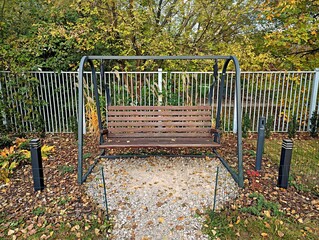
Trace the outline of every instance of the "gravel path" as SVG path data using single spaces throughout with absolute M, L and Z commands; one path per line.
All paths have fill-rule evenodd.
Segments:
M 220 162 L 219 160 L 210 158 L 186 158 L 180 157 L 170 158 L 169 157 L 151 157 L 143 159 L 103 159 L 93 174 L 92 180 L 87 182 L 87 192 L 104 208 L 103 188 L 100 167 L 104 168 L 109 209 L 111 216 L 115 224 L 112 233 L 112 239 L 208 239 L 201 231 L 202 225 L 204 219 L 199 215 L 208 208 L 212 208 L 213 204 L 216 173 L 217 166 L 219 168 L 219 176 L 216 200 L 217 208 L 222 206 L 225 202 L 235 198 L 238 192 L 238 187 L 230 175 Z

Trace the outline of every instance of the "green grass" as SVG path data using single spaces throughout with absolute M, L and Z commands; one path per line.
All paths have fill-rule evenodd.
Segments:
M 210 210 L 207 214 L 203 230 L 212 239 L 272 239 L 318 239 L 319 233 L 319 224 L 318 220 L 314 221 L 306 220 L 301 224 L 297 219 L 286 215 L 280 209 L 279 203 L 267 201 L 263 195 L 259 193 L 252 193 L 248 197 L 254 200 L 251 205 L 246 207 L 227 208 L 220 212 L 214 213 Z M 319 139 L 299 140 L 295 138 L 290 173 L 290 186 L 301 192 L 310 192 L 315 195 L 319 196 L 319 180 L 318 176 L 319 168 Z M 282 143 L 282 139 L 265 139 L 264 157 L 268 158 L 274 166 L 279 167 Z M 246 142 L 253 144 L 252 149 L 244 149 L 245 154 L 254 157 L 257 143 L 256 139 L 247 139 Z
M 312 139 L 310 140 L 294 140 L 294 143 L 292 156 L 290 172 L 290 185 L 295 187 L 298 191 L 310 191 L 315 195 L 319 196 L 319 180 L 318 176 L 319 168 L 319 139 Z M 280 161 L 281 149 L 282 141 L 277 139 L 273 140 L 266 139 L 265 144 L 264 152 L 264 156 L 270 158 L 272 162 L 279 165 Z
M 266 201 L 262 195 L 254 193 L 249 196 L 255 199 L 255 203 L 250 207 L 231 210 L 233 209 L 226 209 L 220 212 L 214 213 L 211 211 L 208 212 L 205 223 L 204 222 L 203 232 L 207 234 L 211 239 L 261 239 L 266 236 L 269 239 L 318 239 L 319 230 L 317 225 L 313 222 L 305 222 L 301 224 L 294 219 L 285 216 L 278 210 L 279 204 L 268 201 Z
M 72 173 L 74 170 L 74 166 L 63 165 L 59 165 L 58 168 L 59 172 L 63 175 L 67 173 Z
M 95 218 L 94 218 L 89 221 L 71 221 L 67 223 L 63 222 L 57 225 L 46 223 L 40 227 L 33 225 L 36 231 L 33 235 L 28 235 L 25 237 L 20 236 L 21 239 L 30 239 L 32 240 L 39 239 L 43 236 L 49 237 L 49 239 L 63 239 L 67 240 L 80 239 L 86 240 L 93 239 L 105 239 L 111 228 L 111 223 L 105 220 L 103 222 L 99 221 Z M 20 232 L 21 229 L 26 229 L 25 223 L 23 219 L 15 220 L 10 220 L 6 219 L 5 213 L 0 213 L 0 239 L 12 239 L 12 236 L 8 235 L 8 231 L 16 230 L 15 231 L 14 235 Z M 8 223 L 7 228 L 2 225 L 3 223 Z M 43 211 L 37 210 L 35 215 Z

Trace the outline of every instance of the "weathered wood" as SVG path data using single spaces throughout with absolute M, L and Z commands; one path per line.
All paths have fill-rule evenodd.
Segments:
M 207 147 L 211 147 L 215 148 L 221 145 L 215 142 L 212 137 L 215 132 L 212 128 L 211 113 L 211 106 L 108 106 L 108 119 L 107 138 L 104 143 L 100 145 L 100 148 L 123 148 L 128 147 L 132 148 L 145 147 Z
M 113 117 L 115 116 L 109 116 L 108 119 L 110 121 L 119 121 L 123 122 L 130 121 L 141 121 L 139 122 L 148 121 L 206 121 L 211 120 L 211 116 L 154 116 L 156 117 L 150 116 L 131 116 L 133 117 L 125 116 L 119 116 Z
M 199 138 L 206 137 L 211 137 L 211 133 L 210 132 L 202 133 L 194 133 L 196 132 L 188 133 L 175 133 L 177 132 L 171 133 L 165 133 L 160 132 L 156 133 L 119 133 L 113 134 L 115 133 L 110 133 L 109 132 L 108 137 L 113 138 L 113 137 L 124 138 L 134 137 L 135 138 L 143 138 L 164 137 L 195 137 Z
M 109 106 L 108 109 L 110 111 L 119 111 L 117 110 L 126 111 L 145 110 L 177 110 L 181 111 L 190 110 L 210 110 L 211 108 L 211 106 Z
M 212 138 L 124 138 L 126 139 L 118 138 L 111 138 L 106 141 L 107 142 L 99 147 L 102 148 L 123 148 L 128 147 L 132 148 L 147 147 L 161 147 L 170 148 L 191 147 L 201 148 L 204 147 L 212 147 L 216 148 L 220 147 L 220 144 L 213 142 Z
M 172 133 L 177 132 L 187 132 L 210 133 L 211 131 L 211 129 L 210 128 L 198 127 L 190 127 L 192 128 L 186 127 L 154 127 L 142 126 L 140 127 L 123 127 L 113 128 L 109 128 L 109 133 L 138 133 L 145 132 L 143 133 L 157 132 L 161 133 L 168 132 Z
M 126 123 L 125 121 L 125 126 L 123 122 L 109 122 L 108 125 L 109 129 L 114 127 L 126 127 L 143 126 L 148 127 L 152 126 L 157 127 L 162 127 L 169 126 L 167 127 L 174 126 L 186 127 L 203 126 L 209 127 L 211 126 L 211 122 L 210 121 L 194 122 L 162 122 L 144 122 L 142 125 L 141 122 L 136 121 L 132 122 L 131 121 L 127 121 Z
M 114 116 L 195 116 L 210 116 L 212 112 L 208 111 L 167 111 L 163 110 L 161 111 L 157 110 L 155 111 L 149 110 L 151 111 L 109 111 L 108 114 L 109 117 Z

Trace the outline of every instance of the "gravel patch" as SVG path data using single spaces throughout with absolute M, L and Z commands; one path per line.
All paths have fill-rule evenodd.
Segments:
M 209 239 L 201 231 L 204 218 L 200 215 L 208 208 L 213 208 L 216 170 L 219 166 L 219 175 L 216 200 L 216 209 L 220 208 L 224 204 L 237 196 L 238 192 L 238 187 L 231 176 L 217 158 L 194 158 L 176 157 L 172 158 L 160 156 L 138 159 L 131 158 L 121 159 L 103 159 L 97 167 L 90 181 L 87 182 L 87 192 L 104 208 L 103 186 L 100 168 L 104 168 L 108 204 L 111 217 L 114 222 L 111 238 L 117 239 Z

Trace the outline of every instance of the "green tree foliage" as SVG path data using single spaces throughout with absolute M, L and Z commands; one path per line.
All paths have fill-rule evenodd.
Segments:
M 32 70 L 40 69 L 63 70 L 75 70 L 82 55 L 209 55 L 220 54 L 225 55 L 232 54 L 238 56 L 243 70 L 280 69 L 313 69 L 318 66 L 318 9 L 319 5 L 318 1 L 295 0 L 283 1 L 257 0 L 231 0 L 219 1 L 197 0 L 57 0 L 0 0 L 0 70 L 7 70 L 23 69 Z M 134 67 L 141 70 L 149 63 L 145 62 L 136 62 Z M 124 68 L 123 63 L 119 62 L 120 67 Z
M 319 30 L 318 26 L 319 22 L 319 1 L 315 0 L 296 0 L 278 1 L 266 0 L 261 6 L 259 17 L 259 23 L 262 29 L 262 41 L 258 41 L 260 51 L 269 52 L 277 61 L 269 68 L 291 70 L 312 70 L 319 65 Z

